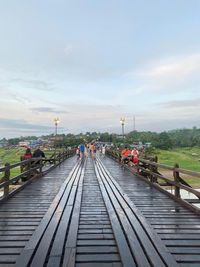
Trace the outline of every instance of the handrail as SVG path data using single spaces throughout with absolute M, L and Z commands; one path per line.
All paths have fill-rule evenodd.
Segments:
M 43 175 L 48 171 L 56 166 L 75 153 L 75 149 L 69 150 L 68 150 L 64 152 L 54 153 L 48 158 L 36 158 L 24 159 L 24 157 L 21 157 L 21 162 L 16 163 L 11 165 L 8 163 L 5 164 L 5 167 L 0 168 L 0 173 L 4 172 L 4 176 L 0 179 L 0 189 L 3 188 L 3 196 L 0 200 L 1 201 L 5 198 L 9 197 L 11 194 L 9 186 L 13 184 L 16 184 L 21 178 L 22 182 L 23 183 L 20 183 L 18 188 L 14 190 L 15 191 L 19 191 L 19 189 L 24 186 L 23 185 L 28 183 L 37 177 L 41 177 Z M 20 169 L 21 173 L 10 179 L 10 170 L 20 166 Z M 45 171 L 41 169 L 44 167 L 45 162 L 49 162 L 51 165 L 49 169 Z M 12 193 L 13 194 L 13 190 Z
M 151 160 L 140 158 L 138 158 L 137 166 L 136 164 L 133 169 L 129 164 L 127 168 L 137 175 L 145 177 L 148 182 L 155 184 L 158 189 L 158 185 L 161 189 L 162 184 L 158 184 L 158 178 L 164 181 L 169 185 L 174 187 L 174 194 L 170 193 L 167 190 L 167 194 L 173 195 L 177 200 L 182 200 L 182 204 L 186 203 L 188 204 L 184 204 L 192 210 L 198 213 L 200 213 L 200 209 L 197 207 L 192 205 L 191 203 L 200 203 L 200 192 L 191 187 L 189 184 L 180 177 L 180 173 L 189 175 L 198 178 L 200 178 L 200 172 L 196 172 L 179 168 L 179 164 L 175 164 L 174 167 L 169 166 L 162 164 L 157 163 L 157 156 L 155 159 L 151 158 Z M 194 202 L 192 202 L 192 199 L 189 200 L 181 198 L 180 189 L 183 189 L 195 195 L 198 199 L 194 199 L 193 198 Z M 108 155 L 118 161 L 121 161 L 121 156 L 119 152 L 114 150 L 109 149 L 106 152 Z M 166 169 L 172 171 L 172 180 L 162 175 L 158 172 L 158 168 Z M 166 190 L 162 188 L 162 190 L 166 192 Z
M 146 160 L 144 159 L 138 158 L 138 161 L 149 164 L 151 163 L 152 166 L 159 167 L 161 168 L 170 170 L 185 174 L 187 174 L 195 177 L 200 178 L 200 174 L 199 172 L 195 172 L 193 171 L 187 170 L 180 168 L 173 167 L 162 164 L 157 163 L 149 161 L 150 160 Z

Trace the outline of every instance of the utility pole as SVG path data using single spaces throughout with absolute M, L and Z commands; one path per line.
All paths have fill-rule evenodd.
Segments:
M 125 138 L 124 131 L 124 126 L 125 118 L 121 118 L 120 121 L 120 122 L 122 126 L 122 134 L 123 138 Z
M 133 116 L 133 131 L 135 131 L 135 116 Z

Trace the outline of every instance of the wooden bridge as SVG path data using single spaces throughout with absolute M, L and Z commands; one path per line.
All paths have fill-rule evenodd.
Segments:
M 130 167 L 124 169 L 113 159 L 99 155 L 94 162 L 90 155 L 83 161 L 78 161 L 68 153 L 68 155 L 60 155 L 54 158 L 54 165 L 50 164 L 50 169 L 41 165 L 35 166 L 31 169 L 24 172 L 28 178 L 20 188 L 15 189 L 13 193 L 9 193 L 9 186 L 11 182 L 7 180 L 11 166 L 6 166 L 0 170 L 5 172 L 5 180 L 1 183 L 0 188 L 4 187 L 4 197 L 0 204 L 0 266 L 8 267 L 15 266 L 21 267 L 30 266 L 34 267 L 43 266 L 54 267 L 63 266 L 106 266 L 154 266 L 158 267 L 167 266 L 200 266 L 200 222 L 199 209 L 176 196 L 172 197 L 167 193 L 165 194 L 158 184 L 139 174 L 134 174 Z M 150 179 L 155 181 L 155 174 L 152 168 L 145 169 L 142 165 L 143 171 L 150 172 Z M 18 181 L 24 174 L 20 175 L 14 181 Z M 178 187 L 177 182 L 172 181 L 173 185 Z M 41 171 L 35 175 L 33 172 L 37 170 Z M 177 168 L 174 175 L 177 179 Z

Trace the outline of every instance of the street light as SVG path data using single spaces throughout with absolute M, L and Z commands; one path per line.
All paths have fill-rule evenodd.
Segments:
M 54 119 L 55 123 L 55 136 L 57 136 L 57 126 L 59 122 L 59 119 L 57 118 Z
M 122 135 L 124 139 L 124 127 L 125 117 L 123 120 L 121 117 L 120 122 L 122 126 Z

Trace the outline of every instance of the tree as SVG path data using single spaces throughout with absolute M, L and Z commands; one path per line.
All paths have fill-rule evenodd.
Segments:
M 162 132 L 161 134 L 160 132 L 158 139 L 159 141 L 157 145 L 158 148 L 166 150 L 170 148 L 172 148 L 172 142 L 169 136 L 166 132 Z

